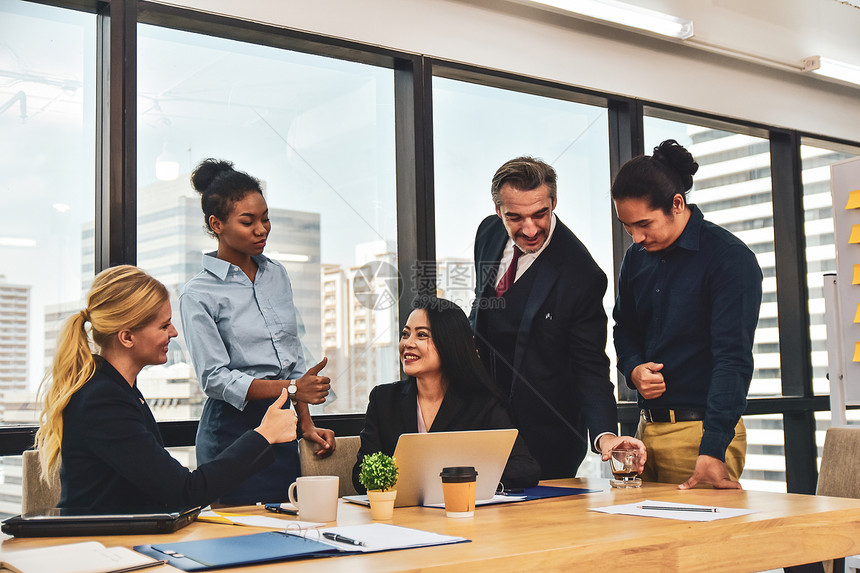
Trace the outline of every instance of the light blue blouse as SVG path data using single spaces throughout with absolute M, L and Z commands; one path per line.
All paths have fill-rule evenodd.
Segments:
M 247 404 L 246 395 L 253 379 L 298 379 L 305 373 L 306 367 L 298 334 L 298 325 L 290 281 L 286 269 L 280 264 L 262 255 L 252 257 L 259 267 L 253 284 L 238 266 L 217 258 L 214 252 L 203 256 L 203 270 L 186 284 L 180 297 L 180 311 L 185 338 L 199 382 L 207 397 L 225 401 L 241 411 Z

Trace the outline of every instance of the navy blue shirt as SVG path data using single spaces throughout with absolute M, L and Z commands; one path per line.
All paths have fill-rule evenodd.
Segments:
M 649 252 L 639 245 L 633 244 L 625 254 L 619 278 L 618 295 L 613 315 L 615 320 L 614 337 L 619 369 L 632 389 L 631 373 L 636 366 L 649 362 L 661 363 L 666 389 L 664 394 L 652 400 L 638 399 L 640 408 L 704 409 L 704 432 L 699 451 L 700 455 L 709 455 L 724 461 L 727 448 L 734 436 L 734 428 L 743 412 L 753 372 L 752 349 L 762 296 L 762 273 L 754 254 L 743 242 L 726 230 L 706 220 L 696 205 L 688 205 L 692 214 L 683 232 L 673 245 L 663 251 Z

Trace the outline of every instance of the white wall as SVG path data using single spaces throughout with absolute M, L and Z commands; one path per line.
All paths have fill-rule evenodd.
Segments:
M 264 0 L 180 0 L 167 3 L 411 52 L 478 65 L 727 116 L 856 141 L 860 139 L 860 88 L 849 87 L 788 71 L 779 70 L 703 51 L 677 42 L 661 40 L 500 0 L 315 0 L 311 2 Z M 848 61 L 860 57 L 860 10 L 833 0 L 637 0 L 641 4 L 695 20 L 697 40 L 727 46 L 750 53 L 791 62 L 805 56 L 822 54 Z

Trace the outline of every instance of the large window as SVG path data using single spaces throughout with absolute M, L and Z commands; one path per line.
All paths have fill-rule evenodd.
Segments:
M 475 232 L 481 221 L 495 212 L 490 190 L 493 174 L 506 160 L 525 155 L 533 156 L 552 164 L 558 175 L 557 217 L 574 232 L 586 246 L 610 280 L 603 304 L 609 317 L 614 302 L 613 277 L 607 112 L 605 108 L 483 86 L 442 78 L 435 78 L 433 91 L 437 276 L 440 295 L 454 300 L 468 313 L 474 298 L 475 276 L 473 253 Z M 601 472 L 599 456 L 587 456 L 579 472 L 580 476 L 599 477 Z M 610 330 L 607 337 L 607 353 L 612 359 L 611 375 L 615 380 L 614 351 Z
M 675 139 L 689 150 L 700 166 L 688 199 L 702 210 L 707 219 L 727 229 L 747 244 L 756 255 L 763 274 L 763 299 L 753 348 L 755 369 L 749 393 L 750 397 L 781 395 L 781 385 L 777 301 L 769 141 L 759 137 L 652 117 L 645 117 L 646 155 L 664 139 Z M 745 487 L 756 489 L 785 489 L 782 423 L 781 416 L 747 417 L 745 422 L 750 453 L 747 459 L 742 481 Z
M 493 212 L 488 186 L 497 166 L 516 155 L 534 155 L 554 164 L 559 174 L 558 217 L 580 237 L 611 281 L 603 305 L 611 312 L 619 229 L 611 211 L 609 157 L 625 158 L 636 145 L 641 106 L 631 95 L 601 94 L 365 44 L 185 9 L 166 3 L 142 2 L 140 11 L 115 10 L 109 26 L 98 26 L 95 14 L 48 6 L 49 1 L 0 0 L 0 281 L 0 456 L 30 448 L 37 415 L 35 390 L 50 363 L 62 321 L 79 307 L 95 272 L 95 247 L 112 262 L 131 262 L 129 237 L 137 235 L 137 262 L 169 286 L 174 295 L 200 268 L 201 253 L 214 248 L 188 180 L 191 168 L 205 157 L 225 158 L 263 181 L 274 224 L 266 254 L 284 263 L 291 275 L 309 363 L 327 355 L 335 395 L 314 413 L 363 413 L 371 386 L 397 379 L 398 269 L 436 248 L 440 291 L 468 309 L 473 294 L 472 243 L 478 223 Z M 820 274 L 831 268 L 834 254 L 827 167 L 840 158 L 858 155 L 859 148 L 806 138 L 802 147 L 806 269 L 794 250 L 794 236 L 774 245 L 774 230 L 792 229 L 799 216 L 799 198 L 780 191 L 797 189 L 792 173 L 777 172 L 785 184 L 772 194 L 770 144 L 776 164 L 791 163 L 798 134 L 786 130 L 744 129 L 727 119 L 702 118 L 645 101 L 645 150 L 670 137 L 688 146 L 702 165 L 691 197 L 709 219 L 730 229 L 754 250 L 765 274 L 764 298 L 755 344 L 755 370 L 748 421 L 750 450 L 744 482 L 747 487 L 814 492 L 811 445 L 799 438 L 783 461 L 784 433 L 803 436 L 824 400 L 798 395 L 806 369 L 789 367 L 805 318 L 793 276 L 808 273 L 811 355 L 798 362 L 812 365 L 815 393 L 827 393 Z M 169 364 L 144 370 L 139 381 L 160 421 L 195 419 L 202 402 L 181 335 L 173 345 Z M 18 458 L 0 458 L 0 512 L 17 512 L 22 474 Z M 193 445 L 195 423 L 161 424 L 170 444 Z M 137 59 L 106 61 L 126 46 L 116 30 L 136 30 Z M 359 416 L 340 416 L 327 419 L 343 435 L 357 432 Z M 116 111 L 137 95 L 137 117 L 132 121 Z M 432 98 L 423 99 L 427 66 L 434 70 Z M 777 317 L 776 253 L 779 257 L 782 317 Z M 582 475 L 599 474 L 597 456 L 589 456 Z M 127 186 L 125 169 L 136 160 L 137 182 Z M 127 134 L 137 138 L 136 158 L 123 143 Z M 138 207 L 136 226 L 124 209 L 132 201 Z M 108 6 L 94 2 L 55 2 L 63 6 Z M 435 228 L 425 226 L 434 216 L 423 208 L 435 204 Z M 421 148 L 424 135 L 434 140 L 434 150 Z M 420 170 L 424 164 L 435 165 L 433 178 Z M 137 94 L 122 91 L 136 84 Z
M 833 208 L 830 186 L 830 166 L 834 163 L 860 156 L 860 148 L 830 145 L 816 140 L 804 140 L 801 147 L 804 219 L 804 229 L 806 244 L 807 280 L 809 296 L 811 361 L 813 370 L 813 389 L 816 394 L 829 395 L 830 383 L 827 377 L 828 368 L 827 341 L 823 287 L 823 274 L 836 272 L 836 243 L 834 233 Z M 815 413 L 817 453 L 819 465 L 826 429 L 831 425 L 831 412 L 825 411 Z M 860 410 L 847 410 L 846 416 L 849 424 L 860 424 Z
M 211 157 L 228 160 L 263 182 L 273 224 L 265 254 L 283 263 L 290 274 L 296 306 L 303 324 L 306 360 L 310 366 L 326 355 L 330 359 L 324 373 L 332 378 L 334 394 L 320 410 L 327 413 L 364 412 L 372 385 L 396 380 L 399 372 L 396 347 L 399 332 L 396 299 L 368 296 L 366 277 L 385 290 L 387 272 L 397 266 L 394 161 L 394 91 L 392 70 L 140 24 L 138 46 L 138 263 L 168 285 L 174 294 L 201 269 L 201 253 L 215 250 L 215 241 L 206 236 L 199 196 L 190 186 L 189 173 L 200 160 Z M 150 368 L 140 378 L 159 420 L 197 417 L 203 402 L 181 332 L 167 366 Z M 173 309 L 179 329 L 178 308 Z
M 52 360 L 59 330 L 68 309 L 81 309 L 81 279 L 93 270 L 83 262 L 93 250 L 92 220 L 94 211 L 95 141 L 95 16 L 32 4 L 0 0 L 0 192 L 3 208 L 0 212 L 0 425 L 36 424 L 38 413 L 36 390 Z M 20 506 L 20 458 L 0 458 L 0 514 L 17 512 Z
M 836 162 L 856 157 L 860 150 L 842 147 L 826 148 L 819 142 L 804 143 L 801 147 L 803 192 L 804 228 L 806 247 L 807 279 L 809 294 L 810 333 L 813 373 L 813 389 L 816 394 L 829 394 L 829 382 L 826 376 L 828 364 L 827 359 L 823 285 L 823 274 L 836 272 L 836 246 L 834 238 L 833 211 L 830 184 L 830 166 Z
M 646 153 L 650 155 L 653 148 L 665 139 L 675 139 L 689 150 L 700 166 L 688 199 L 702 210 L 708 220 L 725 228 L 747 244 L 756 256 L 763 273 L 763 296 L 754 349 L 755 369 L 749 397 L 781 395 L 781 389 L 777 303 L 769 142 L 764 138 L 650 117 L 645 117 Z
M 558 201 L 555 213 L 583 242 L 609 278 L 613 276 L 610 203 L 607 110 L 603 108 L 467 83 L 443 78 L 433 78 L 436 236 L 439 287 L 443 295 L 454 300 L 468 311 L 474 298 L 474 269 L 459 273 L 461 264 L 472 265 L 475 233 L 480 222 L 496 211 L 489 192 L 493 173 L 506 161 L 522 155 L 534 156 L 552 165 L 558 174 Z M 605 304 L 609 310 L 613 303 L 612 289 L 608 289 Z M 468 285 L 459 279 L 469 276 Z

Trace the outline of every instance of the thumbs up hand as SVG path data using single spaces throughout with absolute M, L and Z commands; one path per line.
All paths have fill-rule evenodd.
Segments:
M 295 395 L 297 400 L 303 402 L 310 404 L 320 404 L 324 402 L 330 388 L 330 378 L 325 376 L 320 376 L 319 373 L 325 366 L 328 359 L 324 357 L 319 363 L 309 369 L 301 378 L 296 381 L 297 390 Z

